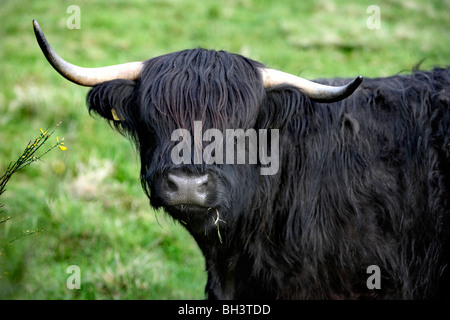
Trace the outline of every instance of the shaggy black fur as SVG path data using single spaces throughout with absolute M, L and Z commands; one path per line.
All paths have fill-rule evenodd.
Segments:
M 139 81 L 114 80 L 95 86 L 89 93 L 87 99 L 90 110 L 109 120 L 113 126 L 136 142 L 140 153 L 142 185 L 153 206 L 163 207 L 189 230 L 205 255 L 208 278 L 206 289 L 209 298 L 225 299 L 254 298 L 287 299 L 448 298 L 449 279 L 450 151 L 450 68 L 377 79 L 365 79 L 360 88 L 346 100 L 328 104 L 317 104 L 291 86 L 280 86 L 265 90 L 257 69 L 261 64 L 238 55 L 227 53 L 197 49 L 178 52 L 148 60 Z M 192 131 L 194 120 L 203 121 L 203 128 L 280 129 L 280 170 L 276 175 L 260 176 L 259 165 L 195 165 L 175 166 L 170 159 L 170 152 L 176 142 L 170 141 L 174 129 L 184 128 Z M 166 207 L 157 183 L 167 171 L 177 169 L 192 172 L 208 172 L 215 181 L 214 193 L 208 198 L 210 210 Z M 367 289 L 367 268 L 375 264 L 381 269 L 381 289 Z M 321 80 L 337 86 L 347 80 Z M 113 121 L 112 108 L 121 117 L 123 121 Z

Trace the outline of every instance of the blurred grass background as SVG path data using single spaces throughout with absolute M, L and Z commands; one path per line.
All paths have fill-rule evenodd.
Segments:
M 0 299 L 204 299 L 205 272 L 203 258 L 194 241 L 186 232 L 163 213 L 152 210 L 141 189 L 138 177 L 139 163 L 134 147 L 101 120 L 90 117 L 86 111 L 85 96 L 88 90 L 68 82 L 53 70 L 42 55 L 34 37 L 31 19 L 37 19 L 53 48 L 68 61 L 82 66 L 93 67 L 147 59 L 151 57 L 188 48 L 202 47 L 239 53 L 278 69 L 312 79 L 322 77 L 385 76 L 410 70 L 424 58 L 421 69 L 450 65 L 450 0 L 415 0 L 307 1 L 231 0 L 225 1 L 169 0 L 45 1 L 1 0 L 0 17 L 0 173 L 4 172 L 8 163 L 19 155 L 28 142 L 39 135 L 39 128 L 52 128 L 60 121 L 64 122 L 54 135 L 65 136 L 67 151 L 54 150 L 38 163 L 13 176 L 1 201 L 6 204 L 0 216 L 14 217 L 0 226 L 1 245 L 27 229 L 41 228 L 45 231 L 38 236 L 23 237 L 11 246 L 6 246 L 0 257 Z M 78 265 L 81 270 L 81 290 L 69 290 L 66 286 L 69 265 Z M 67 29 L 67 20 L 73 14 L 65 12 L 70 5 L 78 5 L 81 11 L 81 29 Z M 381 13 L 381 28 L 370 30 L 366 24 L 372 13 L 366 13 L 369 5 L 378 5 Z

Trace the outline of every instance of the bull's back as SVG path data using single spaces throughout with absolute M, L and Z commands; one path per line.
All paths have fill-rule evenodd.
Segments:
M 307 113 L 306 129 L 293 133 L 301 141 L 298 154 L 303 156 L 298 173 L 296 192 L 302 199 L 297 212 L 302 212 L 304 221 L 313 213 L 319 223 L 304 224 L 304 233 L 314 234 L 314 238 L 303 238 L 304 248 L 308 248 L 307 241 L 314 242 L 320 241 L 324 256 L 345 249 L 354 253 L 351 261 L 339 261 L 338 265 L 355 264 L 354 257 L 359 257 L 358 264 L 364 267 L 375 264 L 381 267 L 384 279 L 384 294 L 399 298 L 427 297 L 444 294 L 449 283 L 448 266 L 450 262 L 449 246 L 450 202 L 450 69 L 436 69 L 426 72 L 418 71 L 408 75 L 399 75 L 387 78 L 365 79 L 360 88 L 350 97 L 340 102 L 329 104 L 315 104 L 313 113 Z M 324 82 L 337 85 L 347 80 L 329 80 Z M 320 225 L 328 225 L 328 230 L 322 230 Z

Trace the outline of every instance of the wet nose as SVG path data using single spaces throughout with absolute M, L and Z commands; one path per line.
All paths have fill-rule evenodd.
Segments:
M 187 173 L 179 171 L 167 173 L 166 182 L 164 185 L 165 192 L 170 205 L 190 205 L 205 206 L 206 204 L 208 193 L 212 183 L 208 174 L 197 174 Z

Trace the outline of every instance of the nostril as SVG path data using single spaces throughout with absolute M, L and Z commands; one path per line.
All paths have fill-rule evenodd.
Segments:
M 192 188 L 191 181 L 187 175 L 179 173 L 175 172 L 177 173 L 169 173 L 167 174 L 166 185 L 166 191 L 170 193 L 178 193 L 185 194 L 188 190 Z
M 167 191 L 170 192 L 176 192 L 178 191 L 178 187 L 176 183 L 169 178 L 168 178 L 166 183 L 167 185 Z
M 207 191 L 209 183 L 209 180 L 208 175 L 204 175 L 204 176 L 199 177 L 196 182 L 197 192 L 202 193 L 208 192 Z

